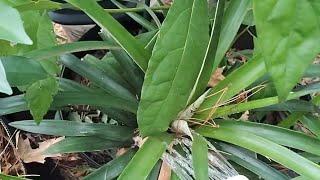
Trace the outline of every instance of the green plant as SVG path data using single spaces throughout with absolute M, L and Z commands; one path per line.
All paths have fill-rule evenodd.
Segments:
M 294 178 L 279 171 L 269 164 L 278 163 L 299 174 L 301 178 L 318 179 L 320 171 L 319 160 L 313 161 L 308 159 L 312 155 L 320 157 L 319 120 L 319 96 L 314 95 L 320 91 L 320 82 L 315 82 L 309 85 L 295 87 L 302 77 L 319 77 L 319 66 L 311 64 L 319 50 L 318 41 L 320 37 L 320 4 L 317 0 L 283 1 L 271 0 L 264 1 L 254 0 L 229 1 L 219 0 L 213 8 L 209 8 L 206 0 L 175 0 L 159 30 L 155 32 L 153 23 L 127 9 L 130 16 L 143 22 L 145 28 L 152 31 L 134 37 L 94 1 L 66 0 L 72 5 L 88 14 L 103 30 L 102 35 L 104 42 L 75 43 L 49 47 L 37 47 L 30 51 L 23 50 L 30 46 L 21 46 L 22 54 L 18 53 L 20 46 L 14 47 L 11 53 L 19 56 L 5 56 L 1 58 L 6 74 L 2 73 L 2 92 L 11 94 L 5 76 L 11 86 L 17 86 L 26 90 L 25 96 L 19 95 L 0 99 L 0 111 L 2 115 L 30 109 L 34 118 L 38 124 L 31 120 L 12 122 L 12 126 L 25 131 L 68 137 L 50 148 L 46 153 L 86 152 L 121 147 L 131 147 L 133 137 L 140 136 L 146 141 L 140 142 L 140 150 L 132 149 L 90 174 L 86 179 L 148 179 L 157 179 L 161 160 L 168 161 L 163 154 L 175 150 L 183 154 L 181 147 L 188 146 L 183 140 L 181 134 L 192 140 L 191 148 L 193 169 L 188 172 L 196 179 L 213 178 L 208 157 L 217 147 L 231 161 L 239 165 L 239 171 L 244 168 L 265 179 L 287 179 Z M 257 33 L 255 40 L 255 49 L 248 61 L 229 74 L 213 88 L 205 90 L 211 75 L 223 62 L 223 58 L 235 39 L 240 25 L 252 10 Z M 98 123 L 87 123 L 59 120 L 41 120 L 48 109 L 60 110 L 74 104 L 83 104 L 95 107 L 117 121 L 117 125 Z M 45 62 L 51 62 L 56 56 L 61 56 L 56 61 L 89 80 L 93 85 L 88 87 L 63 78 L 55 78 L 51 72 Z M 271 111 L 285 111 L 290 116 L 278 125 L 269 125 L 262 122 L 237 121 L 234 114 L 247 111 L 258 116 L 264 116 Z M 91 49 L 110 49 L 102 60 L 87 55 L 82 61 L 67 53 Z M 19 36 L 0 31 L 0 37 L 12 38 L 7 40 L 18 43 L 31 43 L 20 27 Z M 311 131 L 311 134 L 288 129 L 299 121 Z M 171 167 L 175 178 L 183 178 L 183 167 Z M 298 98 L 310 95 L 312 101 L 303 101 Z M 257 154 L 269 158 L 268 162 Z M 12 4 L 8 9 L 18 8 Z M 239 99 L 244 95 L 248 96 L 244 100 Z

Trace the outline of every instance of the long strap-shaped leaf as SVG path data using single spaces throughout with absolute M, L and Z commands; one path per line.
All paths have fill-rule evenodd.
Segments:
M 271 141 L 260 136 L 242 131 L 236 131 L 232 129 L 222 127 L 216 128 L 215 129 L 208 127 L 203 126 L 197 130 L 198 133 L 204 136 L 224 141 L 243 147 L 263 155 L 268 157 L 281 164 L 295 171 L 301 175 L 305 176 L 311 179 L 318 179 L 320 172 L 320 166 L 308 160 L 294 152 L 286 148 Z M 277 138 L 279 139 L 279 135 Z
M 179 112 L 185 108 L 201 68 L 209 37 L 207 0 L 175 0 L 162 26 L 151 58 L 149 64 L 142 90 L 142 95 L 138 113 L 138 122 L 140 130 L 143 135 L 148 135 L 166 131 L 170 122 L 176 118 Z
M 56 120 L 44 120 L 38 125 L 32 120 L 25 120 L 23 121 L 18 121 L 10 123 L 10 126 L 26 131 L 30 132 L 50 135 L 61 136 L 73 136 L 77 137 L 96 136 L 98 137 L 116 141 L 126 141 L 131 139 L 133 134 L 133 129 L 128 127 L 111 125 L 110 124 L 92 123 L 83 123 L 74 121 Z
M 219 42 L 220 33 L 221 27 L 224 11 L 225 4 L 225 0 L 218 0 L 216 9 L 214 17 L 214 21 L 208 46 L 206 52 L 204 59 L 205 57 L 205 59 L 203 63 L 201 72 L 198 77 L 197 82 L 194 88 L 194 95 L 192 95 L 192 97 L 191 102 L 192 102 L 202 94 L 207 86 L 207 85 L 212 74 L 214 61 L 215 61 L 215 56 Z
M 141 180 L 146 179 L 149 174 L 154 166 L 161 157 L 172 140 L 173 139 L 171 135 L 165 134 L 161 134 L 160 136 L 154 137 L 149 137 L 143 145 L 135 155 L 126 167 L 122 173 L 117 180 L 137 179 Z M 136 167 L 140 164 L 144 166 L 139 166 L 139 168 Z
M 279 171 L 260 160 L 255 157 L 256 154 L 243 148 L 225 143 L 219 143 L 219 148 L 223 151 L 227 153 L 223 154 L 230 160 L 238 164 L 256 174 L 262 178 L 266 180 L 287 180 L 290 178 L 285 175 Z
M 237 1 L 230 1 L 228 7 L 225 12 L 223 19 L 223 22 L 220 36 L 219 41 L 218 48 L 216 53 L 214 62 L 213 69 L 214 70 L 218 67 L 225 54 L 232 44 L 233 41 L 245 16 L 247 12 L 250 7 L 252 0 L 243 0 L 239 1 L 235 0 Z
M 100 26 L 109 32 L 115 41 L 125 50 L 140 67 L 144 72 L 147 68 L 148 61 L 150 57 L 150 55 L 144 48 L 127 30 L 108 13 L 94 1 L 90 0 L 66 0 L 71 4 L 79 8 L 85 12 L 89 16 Z
M 320 140 L 314 137 L 309 136 L 299 132 L 288 129 L 270 125 L 258 123 L 238 121 L 226 120 L 215 120 L 221 127 L 229 129 L 233 131 L 246 132 L 254 134 L 258 136 L 264 137 L 264 138 L 279 144 L 289 147 L 305 151 L 313 154 L 320 155 Z M 280 137 L 282 138 L 275 138 Z
M 124 154 L 109 162 L 90 174 L 83 179 L 88 180 L 111 180 L 116 178 L 121 173 L 128 163 L 131 160 L 135 153 L 135 151 L 131 149 Z
M 120 85 L 120 84 L 110 77 L 100 69 L 92 65 L 85 61 L 82 61 L 76 57 L 72 55 L 65 55 L 61 56 L 60 61 L 62 63 L 67 67 L 80 75 L 88 79 L 103 89 L 110 94 L 127 99 L 130 101 L 136 101 L 136 99 L 132 93 L 127 89 Z
M 120 47 L 105 41 L 85 41 L 83 42 L 76 42 L 65 44 L 55 46 L 47 48 L 39 49 L 28 52 L 24 54 L 24 56 L 35 59 L 39 60 L 46 59 L 52 57 L 59 56 L 65 54 L 83 51 L 93 50 L 106 49 L 113 50 L 117 49 L 121 49 Z
M 194 134 L 193 136 L 192 151 L 192 162 L 195 174 L 195 178 L 200 180 L 201 179 L 209 179 L 208 170 L 208 161 L 209 163 L 208 156 L 208 148 L 206 139 L 202 137 L 202 136 L 198 134 Z
M 121 110 L 130 111 L 128 112 L 136 113 L 138 104 L 135 102 L 131 102 L 125 99 L 113 96 L 109 94 L 103 93 L 80 91 L 75 91 L 71 92 L 69 91 L 67 92 L 59 92 L 54 98 L 54 100 L 50 109 L 58 109 L 70 105 L 85 105 L 96 106 L 104 108 L 115 108 Z M 28 110 L 27 103 L 23 95 L 19 95 L 0 99 L 0 115 L 4 115 L 19 112 Z
M 64 139 L 56 143 L 48 148 L 45 153 L 48 154 L 69 153 L 82 152 L 86 152 L 99 151 L 107 149 L 124 147 L 126 145 L 130 145 L 130 141 L 124 142 L 114 141 L 107 139 L 100 138 L 96 136 L 88 136 L 86 137 L 67 137 Z

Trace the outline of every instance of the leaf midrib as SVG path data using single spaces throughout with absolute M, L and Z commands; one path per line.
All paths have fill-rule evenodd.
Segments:
M 181 63 L 183 62 L 185 51 L 186 53 L 186 46 L 188 42 L 188 38 L 190 34 L 191 23 L 190 23 L 192 19 L 194 9 L 194 5 L 196 0 L 193 0 L 191 11 L 191 14 L 189 20 L 189 24 L 187 33 L 186 40 L 184 44 L 182 56 L 181 55 L 180 61 L 178 67 L 179 68 L 175 71 L 174 76 L 174 78 L 172 80 L 170 84 L 170 88 L 168 93 L 167 94 L 165 99 L 161 104 L 160 109 L 162 109 L 163 105 L 167 103 L 168 99 L 168 97 L 171 93 L 172 95 L 172 85 L 176 80 L 177 75 L 176 77 L 177 72 L 181 69 Z M 157 113 L 156 119 L 158 119 L 160 115 L 160 113 Z M 183 12 L 188 10 L 191 8 L 188 8 L 182 12 L 183 14 Z M 186 103 L 187 105 L 187 102 Z

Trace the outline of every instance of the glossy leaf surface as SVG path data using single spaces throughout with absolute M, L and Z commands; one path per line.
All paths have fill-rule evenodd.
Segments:
M 207 2 L 204 0 L 175 0 L 160 30 L 158 38 L 155 45 L 151 59 L 150 59 L 143 86 L 141 99 L 138 111 L 138 122 L 140 130 L 143 135 L 147 135 L 154 134 L 166 131 L 171 121 L 175 119 L 180 111 L 186 107 L 202 65 L 209 37 L 208 20 L 208 15 Z

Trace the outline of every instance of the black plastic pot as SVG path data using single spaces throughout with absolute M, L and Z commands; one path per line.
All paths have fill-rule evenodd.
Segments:
M 54 22 L 65 25 L 84 25 L 95 24 L 93 20 L 84 13 L 81 11 L 76 10 L 72 9 L 62 9 L 58 10 L 49 12 L 49 16 L 52 20 Z M 103 8 L 112 9 L 117 8 L 112 2 L 108 0 L 103 0 L 105 1 L 100 1 L 99 3 Z M 119 21 L 124 21 L 129 19 L 128 15 L 122 14 L 113 14 L 113 17 Z M 129 2 L 123 2 L 124 5 L 128 7 L 135 7 L 135 3 Z M 64 3 L 64 1 L 60 0 L 52 0 L 56 2 Z

